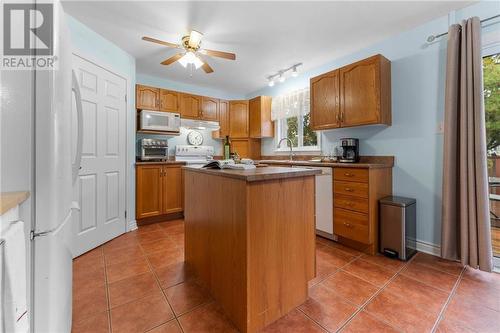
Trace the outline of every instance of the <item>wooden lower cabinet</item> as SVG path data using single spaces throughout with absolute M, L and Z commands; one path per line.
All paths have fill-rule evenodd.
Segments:
M 334 183 L 333 187 L 334 233 L 339 237 L 339 241 L 347 245 L 356 247 L 369 253 L 374 254 L 378 252 L 379 205 L 378 202 L 383 197 L 392 195 L 392 168 L 382 168 L 365 169 L 355 168 L 334 168 L 333 176 Z
M 150 217 L 157 216 L 162 214 L 163 188 L 163 184 L 161 183 L 163 170 L 163 166 L 158 164 L 153 165 L 141 165 L 136 166 L 136 219 L 140 219 Z
M 155 164 L 142 164 L 136 166 L 136 219 L 141 219 L 158 216 L 166 214 L 179 213 L 183 211 L 184 204 L 183 201 L 183 175 L 181 165 Z
M 241 158 L 260 159 L 261 153 L 261 139 L 256 139 L 249 138 L 245 139 L 231 139 L 231 152 L 234 153 L 236 152 Z

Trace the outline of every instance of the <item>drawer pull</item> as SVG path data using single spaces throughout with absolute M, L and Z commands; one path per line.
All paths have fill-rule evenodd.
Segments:
M 349 188 L 345 187 L 347 188 L 343 188 L 346 190 L 344 191 L 353 192 L 353 189 Z
M 346 205 L 350 207 L 352 207 L 354 204 L 351 202 L 346 202 Z
M 343 222 L 345 223 L 343 223 L 346 227 L 351 228 L 353 227 L 348 223 Z
M 348 177 L 352 177 L 354 175 L 349 173 L 344 173 L 344 175 Z

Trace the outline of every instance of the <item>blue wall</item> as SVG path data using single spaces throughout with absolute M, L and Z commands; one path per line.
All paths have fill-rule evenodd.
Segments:
M 87 27 L 70 15 L 66 15 L 70 31 L 73 50 L 73 52 L 127 79 L 127 159 L 127 223 L 135 220 L 135 141 L 136 123 L 135 96 L 135 85 L 136 77 L 135 58 L 111 42 Z
M 500 2 L 482 2 L 440 18 L 349 55 L 338 59 L 273 87 L 268 87 L 248 95 L 248 98 L 260 95 L 274 96 L 308 86 L 310 78 L 320 74 L 375 54 L 379 53 L 391 60 L 392 82 L 392 107 L 393 123 L 391 127 L 377 126 L 368 126 L 359 128 L 322 131 L 322 151 L 327 154 L 341 137 L 360 137 L 362 155 L 394 155 L 396 160 L 393 172 L 394 194 L 416 198 L 418 221 L 417 239 L 423 242 L 440 245 L 443 136 L 437 130 L 439 123 L 443 121 L 446 53 L 446 37 L 432 44 L 425 43 L 427 36 L 447 31 L 448 25 L 461 19 L 476 16 L 486 18 L 500 13 Z M 264 139 L 262 150 L 262 155 L 273 155 L 275 145 L 272 139 Z M 500 20 L 495 24 L 489 23 L 483 30 L 483 37 L 500 32 Z

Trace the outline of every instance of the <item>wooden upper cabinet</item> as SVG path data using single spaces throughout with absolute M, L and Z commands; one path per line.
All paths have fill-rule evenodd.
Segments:
M 160 89 L 152 87 L 141 85 L 136 85 L 136 108 L 139 109 L 155 110 L 159 110 Z
M 315 77 L 310 80 L 310 101 L 311 123 L 313 129 L 318 130 L 376 124 L 391 125 L 391 74 L 390 61 L 380 55 L 371 57 Z
M 136 167 L 136 218 L 138 219 L 155 216 L 162 214 L 163 208 L 163 186 L 162 182 L 163 166 L 159 164 L 155 164 L 151 165 L 140 165 Z
M 225 100 L 219 100 L 219 112 L 218 117 L 220 128 L 218 131 L 213 131 L 211 136 L 215 139 L 222 139 L 229 135 L 229 102 Z
M 341 121 L 342 127 L 375 124 L 382 124 L 391 125 L 391 72 L 389 60 L 380 55 L 377 55 L 352 64 L 351 64 L 340 69 L 340 85 Z
M 219 100 L 215 98 L 207 97 L 202 97 L 201 119 L 209 121 L 217 121 L 218 119 L 219 105 Z
M 312 128 L 316 130 L 336 128 L 340 126 L 339 118 L 340 112 L 340 103 L 339 70 L 335 70 L 310 79 L 310 106 L 311 122 Z
M 271 119 L 271 97 L 267 96 L 259 96 L 249 101 L 249 136 L 252 138 L 257 138 L 274 137 L 274 123 Z
M 180 93 L 180 113 L 182 118 L 199 119 L 201 112 L 201 108 L 202 100 L 201 96 L 194 95 L 190 94 Z
M 179 112 L 179 93 L 175 91 L 160 89 L 160 102 L 159 109 L 160 111 L 169 112 Z
M 232 138 L 248 138 L 249 134 L 249 117 L 248 100 L 236 100 L 229 102 L 229 136 Z
M 261 139 L 246 138 L 248 139 L 231 139 L 231 152 L 236 153 L 242 158 L 261 159 Z

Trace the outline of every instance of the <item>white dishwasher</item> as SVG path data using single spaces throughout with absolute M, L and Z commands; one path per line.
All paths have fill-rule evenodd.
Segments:
M 320 170 L 322 173 L 315 175 L 315 194 L 316 216 L 315 218 L 316 222 L 316 234 L 333 240 L 337 240 L 333 233 L 333 186 L 332 167 L 316 167 L 295 165 L 291 167 L 295 167 Z

